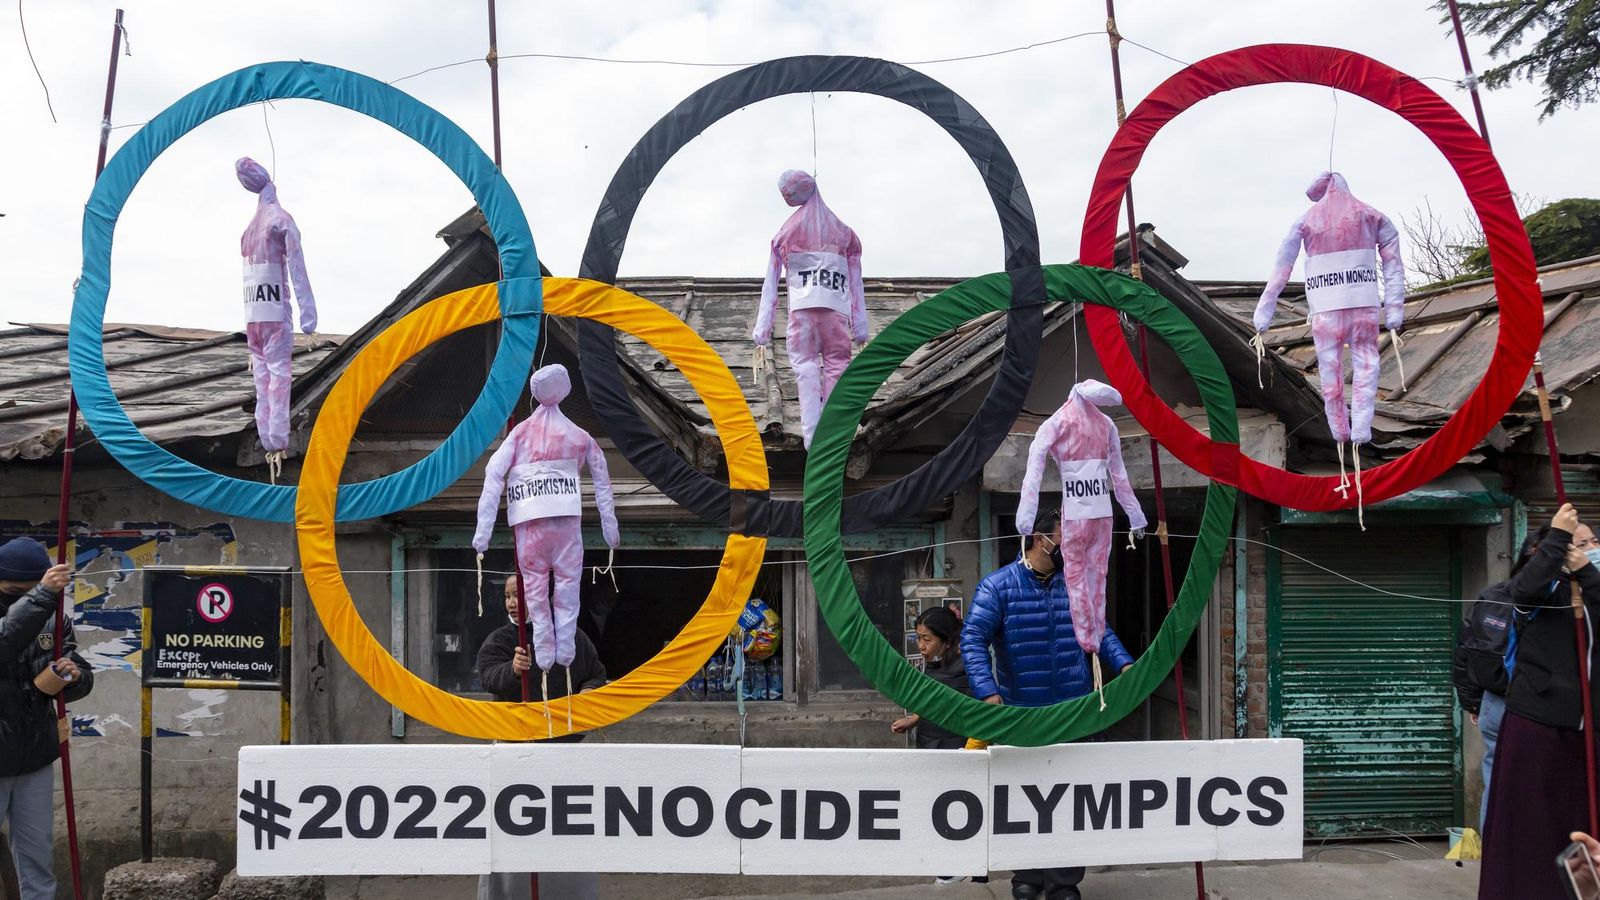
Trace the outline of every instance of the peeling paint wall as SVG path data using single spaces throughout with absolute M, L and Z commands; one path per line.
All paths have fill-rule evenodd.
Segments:
M 102 870 L 138 856 L 140 614 L 144 568 L 154 565 L 295 565 L 292 525 L 234 520 L 172 500 L 120 471 L 79 468 L 69 518 L 69 551 L 79 573 L 72 589 L 75 628 L 82 653 L 97 671 L 92 695 L 70 706 L 74 738 L 71 745 L 78 824 L 88 883 L 98 886 Z M 154 691 L 154 762 L 156 850 L 159 855 L 203 855 L 230 861 L 237 749 L 244 744 L 274 742 L 278 732 L 278 698 L 276 693 L 167 689 Z M 0 481 L 0 534 L 35 536 L 54 548 L 59 474 L 51 467 L 12 466 Z M 59 812 L 56 832 L 58 857 L 65 853 L 65 827 Z M 57 870 L 66 873 L 64 855 Z

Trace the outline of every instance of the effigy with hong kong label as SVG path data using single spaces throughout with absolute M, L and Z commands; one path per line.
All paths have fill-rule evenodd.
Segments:
M 515 742 L 611 725 L 664 698 L 727 641 L 750 597 L 771 536 L 802 538 L 823 621 L 872 685 L 897 704 L 992 745 L 987 751 L 773 750 L 715 746 L 501 744 L 247 747 L 239 753 L 238 852 L 240 874 L 467 873 L 528 870 L 901 874 L 962 873 L 1030 866 L 1299 857 L 1306 804 L 1298 739 L 1071 744 L 1128 716 L 1166 679 L 1210 599 L 1241 489 L 1277 504 L 1308 510 L 1353 508 L 1357 499 L 1332 492 L 1332 482 L 1252 462 L 1239 451 L 1236 401 L 1221 362 L 1191 321 L 1150 287 L 1111 269 L 1121 196 L 1145 146 L 1164 123 L 1214 92 L 1283 81 L 1325 85 L 1369 98 L 1422 128 L 1461 175 L 1488 236 L 1503 320 L 1488 374 L 1454 418 L 1409 455 L 1365 473 L 1368 502 L 1408 491 L 1460 459 L 1496 422 L 1527 376 L 1541 324 L 1532 255 L 1503 177 L 1486 145 L 1445 101 L 1415 79 L 1347 50 L 1265 44 L 1195 62 L 1156 88 L 1117 131 L 1097 174 L 1083 228 L 1082 265 L 1043 264 L 1031 204 L 1011 155 L 983 117 L 946 87 L 909 67 L 870 58 L 806 56 L 764 62 L 714 80 L 657 122 L 632 150 L 608 188 L 577 278 L 542 278 L 525 214 L 493 163 L 456 125 L 396 88 L 344 70 L 300 61 L 248 66 L 190 94 L 143 126 L 111 161 L 87 204 L 83 276 L 75 299 L 69 346 L 73 382 L 86 419 L 108 452 L 139 478 L 185 502 L 234 516 L 295 524 L 307 595 L 339 655 L 382 699 L 413 717 L 461 737 Z M 463 179 L 483 212 L 500 256 L 502 279 L 431 300 L 374 335 L 351 359 L 317 413 L 298 486 L 255 483 L 212 473 L 153 444 L 134 426 L 110 389 L 101 339 L 115 221 L 140 176 L 166 147 L 207 119 L 242 105 L 284 98 L 317 99 L 377 118 L 417 140 Z M 833 90 L 875 94 L 923 112 L 952 136 L 982 172 L 1001 224 L 1004 268 L 929 297 L 887 325 L 844 370 L 816 421 L 801 501 L 773 498 L 759 432 L 728 365 L 681 319 L 612 285 L 633 217 L 649 185 L 678 149 L 734 110 L 775 96 Z M 971 479 L 1013 428 L 1034 378 L 1046 304 L 1081 302 L 1108 379 L 1132 414 L 1180 460 L 1210 477 L 1198 536 L 1174 606 L 1140 659 L 1093 696 L 1036 708 L 991 705 L 957 693 L 915 669 L 869 620 L 845 561 L 843 536 L 899 522 Z M 449 488 L 498 438 L 532 368 L 541 316 L 577 319 L 584 393 L 616 449 L 667 497 L 728 532 L 722 563 L 702 607 L 657 655 L 613 682 L 566 699 L 557 718 L 544 701 L 493 704 L 451 694 L 408 672 L 361 621 L 338 563 L 335 524 L 400 512 Z M 1009 329 L 994 382 L 961 433 L 917 470 L 878 488 L 844 498 L 845 468 L 856 426 L 873 392 L 909 354 L 937 335 L 997 312 Z M 483 392 L 448 438 L 418 463 L 370 482 L 338 483 L 362 409 L 405 360 L 448 335 L 498 322 L 500 343 Z M 636 408 L 618 362 L 617 328 L 658 349 L 702 397 L 724 453 L 726 481 L 672 454 Z M 1128 352 L 1120 317 L 1142 321 L 1189 370 L 1205 408 L 1207 433 L 1194 430 L 1156 396 Z M 509 471 L 513 517 L 570 508 L 577 472 L 556 465 Z M 1115 473 L 1071 465 L 1071 492 L 1094 513 Z M 837 263 L 802 266 L 800 291 L 834 292 Z

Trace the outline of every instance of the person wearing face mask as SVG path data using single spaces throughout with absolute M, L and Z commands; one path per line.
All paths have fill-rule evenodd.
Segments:
M 88 665 L 77 653 L 70 624 L 64 631 L 65 654 L 52 662 L 55 632 L 53 619 L 59 597 L 71 577 L 67 565 L 52 566 L 44 546 L 28 538 L 18 538 L 0 546 L 0 667 L 0 823 L 7 827 L 22 900 L 54 900 L 57 885 L 53 869 L 54 779 L 53 766 L 65 738 L 54 709 L 53 696 L 64 691 L 69 703 L 88 694 L 94 680 Z
M 505 610 L 509 621 L 487 637 L 479 650 L 476 666 L 483 687 L 500 702 L 519 702 L 523 701 L 522 678 L 534 665 L 528 648 L 533 632 L 533 623 L 524 621 L 521 639 L 517 635 L 516 610 L 518 597 L 516 578 L 506 579 L 504 590 Z M 569 668 L 556 663 L 553 668 L 557 677 L 548 685 L 552 701 L 566 696 L 566 669 L 570 668 L 570 681 L 576 694 L 602 687 L 607 683 L 607 673 L 590 638 L 580 629 L 575 629 L 575 653 Z M 583 732 L 552 737 L 553 742 L 577 742 L 584 738 Z M 536 687 L 532 699 L 538 700 Z
M 1484 825 L 1484 855 L 1478 896 L 1482 899 L 1511 897 L 1558 900 L 1567 896 L 1551 860 L 1566 846 L 1570 832 L 1588 827 L 1588 809 L 1584 727 L 1593 727 L 1600 703 L 1584 710 L 1574 629 L 1573 587 L 1577 588 L 1586 612 L 1578 624 L 1587 630 L 1592 701 L 1600 699 L 1600 685 L 1595 685 L 1594 616 L 1600 613 L 1600 540 L 1569 503 L 1534 535 L 1534 548 L 1507 585 L 1515 616 L 1506 654 L 1510 674 Z
M 986 576 L 978 585 L 960 637 L 960 649 L 974 697 L 990 703 L 1030 707 L 1046 706 L 1092 693 L 1093 679 L 1088 658 L 1076 636 L 1063 568 L 1061 514 L 1054 510 L 1037 519 L 1024 541 L 1024 550 L 1017 560 Z M 1011 895 L 1018 900 L 1081 900 L 1077 887 L 1085 874 L 1083 866 L 1014 871 Z M 1110 626 L 1104 629 L 1098 649 L 1111 673 L 1119 673 L 1132 666 L 1135 661 Z

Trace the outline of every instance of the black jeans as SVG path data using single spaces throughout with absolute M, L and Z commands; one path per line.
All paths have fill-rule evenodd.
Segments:
M 1075 889 L 1085 875 L 1086 867 L 1057 867 L 1059 868 L 1025 869 L 1014 871 L 1012 882 L 1013 886 L 1026 885 L 1036 888 L 1042 900 L 1059 900 L 1066 897 L 1073 897 L 1077 894 L 1067 889 Z

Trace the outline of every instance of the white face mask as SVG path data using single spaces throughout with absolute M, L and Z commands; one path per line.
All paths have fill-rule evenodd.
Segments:
M 1600 548 L 1591 548 L 1583 551 L 1586 557 L 1593 566 L 1600 567 Z

